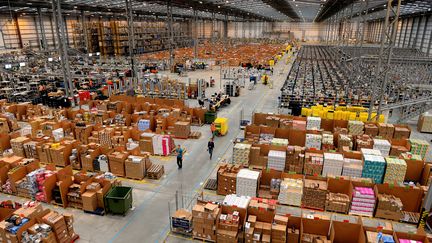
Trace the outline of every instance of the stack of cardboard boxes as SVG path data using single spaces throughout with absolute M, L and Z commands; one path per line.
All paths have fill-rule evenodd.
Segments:
M 57 166 L 64 167 L 68 165 L 69 165 L 70 161 L 69 162 L 69 157 L 71 154 L 74 141 L 65 141 L 65 143 L 61 144 L 52 144 L 50 150 L 49 149 L 51 159 L 53 163 Z
M 193 237 L 199 239 L 214 241 L 216 241 L 216 233 L 218 221 L 220 213 L 220 209 L 217 205 L 210 203 L 205 204 L 197 204 L 193 207 L 192 211 L 193 221 Z
M 93 126 L 91 125 L 84 125 L 82 126 L 76 126 L 75 129 L 75 135 L 77 140 L 84 144 L 88 144 L 88 139 L 91 135 L 91 133 L 93 130 Z
M 288 217 L 277 215 L 276 215 L 273 222 L 271 232 L 271 242 L 276 243 L 285 243 L 287 240 L 287 231 Z
M 238 242 L 238 233 L 242 223 L 240 217 L 240 215 L 238 211 L 234 211 L 231 213 L 225 214 L 221 214 L 219 218 L 219 221 L 217 229 L 217 242 L 227 243 L 234 242 Z
M 303 193 L 303 183 L 302 179 L 297 179 L 285 178 L 281 183 L 279 196 L 278 199 L 280 204 L 289 205 L 300 207 Z
M 305 179 L 304 182 L 303 195 L 302 202 L 302 206 L 315 209 L 324 210 L 325 208 L 328 190 L 327 189 L 327 183 L 326 181 L 316 180 Z
M 299 174 L 303 173 L 304 161 L 305 157 L 304 156 L 304 148 L 299 146 L 288 146 L 287 149 L 287 155 L 285 169 L 292 172 L 299 173 Z
M 248 218 L 247 222 L 245 224 L 245 239 L 247 243 L 258 242 L 263 242 L 270 243 L 271 241 L 272 228 L 272 224 L 263 222 L 257 221 L 257 217 L 254 215 L 249 215 Z
M 94 171 L 93 162 L 101 153 L 100 145 L 99 144 L 91 143 L 92 144 L 84 145 L 80 145 L 78 150 L 80 157 L 82 169 L 88 171 Z
M 363 133 L 364 125 L 365 124 L 361 121 L 350 120 L 349 122 L 348 120 L 348 126 L 349 134 L 352 135 L 362 135 Z
M 394 131 L 393 138 L 396 139 L 408 139 L 410 138 L 411 130 L 406 126 L 396 125 L 398 126 L 394 126 Z
M 217 194 L 222 195 L 236 194 L 236 182 L 237 174 L 240 170 L 240 166 L 238 165 L 234 165 L 222 164 L 219 168 L 217 174 Z
M 405 176 L 407 169 L 407 165 L 405 161 L 406 160 L 396 158 L 388 157 L 386 158 L 385 159 L 387 164 L 384 179 L 384 183 L 390 183 L 388 184 L 397 183 L 403 183 L 405 178 Z
M 151 133 L 143 133 L 142 135 L 141 133 L 139 144 L 141 152 L 142 151 L 147 152 L 151 154 L 153 154 L 154 153 L 153 148 L 153 138 L 155 135 Z
M 364 134 L 360 136 L 357 136 L 356 141 L 356 150 L 359 151 L 362 149 L 360 148 L 365 148 L 372 149 L 373 147 L 373 139 L 368 135 Z
M 322 137 L 322 150 L 333 150 L 334 148 L 334 137 L 332 133 L 328 132 L 323 132 Z
M 375 217 L 393 220 L 398 221 L 402 218 L 402 215 L 401 211 L 403 210 L 403 206 L 402 201 L 398 198 L 392 195 L 382 194 L 378 194 L 377 199 L 378 199 L 377 203 L 377 207 Z
M 327 195 L 327 199 L 326 203 L 325 210 L 328 211 L 336 212 L 345 214 L 348 212 L 350 204 L 350 199 L 348 195 L 340 193 L 333 193 L 329 192 Z
M 10 142 L 12 149 L 14 154 L 21 157 L 25 157 L 25 155 L 24 144 L 31 141 L 32 140 L 26 137 L 16 137 L 18 138 L 11 139 Z
M 142 157 L 140 156 L 134 156 L 130 155 L 125 162 L 125 173 L 126 177 L 140 180 L 144 178 L 146 174 L 146 169 L 150 167 L 150 160 L 149 155 L 146 155 Z
M 324 158 L 323 154 L 318 153 L 306 152 L 305 155 L 304 174 L 309 175 L 321 175 L 322 170 L 323 168 Z
M 68 225 L 66 224 L 65 217 L 62 215 L 56 212 L 50 212 L 42 218 L 43 222 L 49 225 L 52 229 L 56 236 L 57 242 L 60 243 L 67 243 L 71 242 L 71 236 L 69 233 L 68 229 Z
M 386 139 L 392 139 L 393 137 L 395 128 L 393 124 L 391 124 L 379 123 L 378 126 L 378 131 L 379 129 L 378 136 L 382 137 Z
M 417 129 L 419 132 L 432 133 L 432 113 L 426 112 L 419 116 L 418 124 Z M 0 121 L 1 123 L 1 119 Z
M 110 172 L 117 176 L 125 177 L 125 162 L 129 155 L 129 153 L 125 151 L 119 152 L 121 151 L 115 151 L 108 155 L 108 158 L 109 162 Z
M 233 158 L 232 160 L 234 164 L 242 165 L 247 166 L 249 165 L 249 156 L 251 148 L 251 144 L 237 143 L 234 145 L 233 152 Z
M 184 122 L 178 121 L 180 122 L 176 122 L 174 126 L 174 133 L 175 137 L 180 138 L 186 139 L 188 138 L 191 131 L 190 124 L 189 122 Z
M 378 135 L 379 131 L 378 127 L 375 124 L 371 123 L 366 123 L 364 127 L 365 131 L 364 134 L 368 135 L 372 137 L 374 137 Z
M 111 148 L 112 148 L 112 142 L 111 140 L 114 135 L 115 130 L 112 128 L 106 128 L 98 132 L 99 142 L 102 147 Z

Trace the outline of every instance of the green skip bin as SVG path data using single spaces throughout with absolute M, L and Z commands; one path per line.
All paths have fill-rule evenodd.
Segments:
M 115 187 L 114 187 L 106 194 L 105 199 L 105 203 L 107 212 L 114 214 L 119 214 L 126 215 L 127 211 L 132 207 L 133 198 L 132 197 L 132 187 L 117 186 Z

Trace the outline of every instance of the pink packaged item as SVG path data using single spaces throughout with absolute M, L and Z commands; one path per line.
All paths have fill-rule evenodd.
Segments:
M 421 241 L 413 240 L 403 239 L 399 239 L 399 242 L 402 243 L 423 243 Z

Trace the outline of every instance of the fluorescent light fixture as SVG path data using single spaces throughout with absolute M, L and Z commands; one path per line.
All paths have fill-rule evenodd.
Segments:
M 89 57 L 92 57 L 94 55 L 91 53 L 89 53 Z
M 10 64 L 5 64 L 5 69 L 11 69 L 12 67 L 12 65 Z
M 97 52 L 96 55 L 99 56 L 100 56 L 100 52 Z
M 51 62 L 53 61 L 53 58 L 48 58 L 48 61 Z
M 19 65 L 21 66 L 19 67 L 25 67 L 26 65 L 26 63 L 25 62 L 21 62 Z

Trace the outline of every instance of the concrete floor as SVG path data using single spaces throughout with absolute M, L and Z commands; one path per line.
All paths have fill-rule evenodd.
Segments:
M 202 132 L 203 136 L 197 140 L 176 140 L 176 144 L 181 144 L 187 151 L 184 158 L 183 169 L 178 171 L 174 157 L 153 157 L 152 161 L 165 165 L 165 175 L 159 181 L 149 180 L 137 181 L 122 179 L 124 185 L 133 186 L 133 208 L 125 217 L 108 215 L 104 216 L 97 216 L 84 213 L 80 210 L 67 208 L 66 211 L 74 213 L 75 219 L 75 230 L 80 236 L 79 243 L 120 242 L 183 242 L 191 240 L 169 234 L 169 208 L 172 212 L 176 208 L 175 196 L 178 192 L 178 207 L 189 208 L 200 193 L 209 200 L 219 200 L 223 198 L 213 193 L 202 189 L 207 179 L 216 176 L 216 165 L 221 160 L 230 158 L 232 153 L 232 141 L 237 137 L 243 137 L 243 131 L 239 129 L 240 112 L 243 108 L 245 119 L 251 119 L 252 112 L 270 112 L 277 113 L 278 99 L 280 91 L 291 65 L 286 63 L 286 57 L 275 66 L 273 80 L 273 89 L 259 83 L 254 90 L 242 89 L 240 97 L 234 97 L 230 106 L 223 108 L 217 116 L 229 118 L 229 131 L 227 135 L 216 139 L 213 160 L 210 160 L 205 147 L 210 136 L 210 126 L 193 127 L 192 130 Z M 215 66 L 213 70 L 190 72 L 188 77 L 182 80 L 202 78 L 208 80 L 212 75 L 215 79 L 219 79 L 219 68 Z M 24 203 L 25 199 L 0 194 L 0 200 L 11 199 Z M 413 132 L 413 136 L 431 140 L 432 136 Z M 219 80 L 216 80 L 215 88 L 208 89 L 207 94 L 219 91 Z M 44 206 L 60 211 L 65 211 L 63 209 L 48 204 Z M 196 100 L 188 101 L 191 106 L 197 106 Z M 278 75 L 282 71 L 283 75 Z

